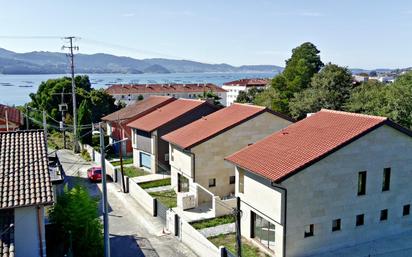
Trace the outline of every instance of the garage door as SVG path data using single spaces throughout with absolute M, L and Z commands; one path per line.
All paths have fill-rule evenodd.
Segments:
M 140 166 L 147 167 L 145 168 L 151 169 L 151 156 L 148 154 L 141 152 L 140 153 Z

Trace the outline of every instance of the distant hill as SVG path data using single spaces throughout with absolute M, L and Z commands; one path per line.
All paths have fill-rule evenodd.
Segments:
M 175 73 L 204 72 L 273 72 L 277 73 L 282 71 L 283 67 L 272 65 L 246 65 L 238 67 L 226 64 L 210 64 L 186 60 L 178 60 L 157 58 L 140 60 L 128 57 L 116 56 L 102 53 L 88 55 L 86 54 L 77 54 L 75 58 L 76 72 L 81 73 L 129 73 L 133 74 L 146 73 Z M 67 56 L 63 53 L 38 51 L 25 53 L 17 53 L 1 48 L 0 49 L 0 74 L 55 74 L 66 73 L 69 68 Z

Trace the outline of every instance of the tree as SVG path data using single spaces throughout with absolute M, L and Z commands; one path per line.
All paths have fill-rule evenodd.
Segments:
M 139 101 L 143 100 L 144 99 L 143 95 L 140 94 L 137 99 Z
M 369 76 L 374 77 L 378 76 L 377 75 L 377 72 L 375 71 L 371 71 L 369 74 Z
M 337 65 L 329 63 L 318 73 L 313 76 L 309 88 L 295 94 L 295 96 L 289 103 L 290 114 L 296 119 L 300 119 L 305 117 L 307 113 L 316 112 L 323 108 L 338 110 L 342 110 L 344 105 L 349 98 L 353 87 L 352 82 L 352 76 L 350 71 L 346 68 L 337 66 Z
M 50 219 L 57 227 L 59 232 L 56 236 L 65 243 L 65 249 L 67 253 L 70 246 L 70 240 L 72 243 L 72 251 L 74 256 L 93 257 L 99 257 L 103 255 L 103 242 L 102 225 L 98 213 L 98 201 L 90 196 L 86 188 L 80 186 L 76 186 L 69 191 L 66 187 L 63 195 L 59 196 L 56 203 L 52 208 L 50 212 Z
M 221 106 L 220 99 L 221 101 L 221 97 L 220 97 L 215 93 L 211 90 L 207 91 L 205 91 L 201 94 L 197 96 L 202 100 L 211 101 L 214 105 L 219 106 Z
M 264 89 L 259 89 L 255 87 L 253 87 L 246 91 L 240 91 L 235 101 L 235 102 L 240 103 L 253 103 L 255 98 L 257 94 L 262 92 L 263 90 Z
M 286 62 L 286 66 L 283 72 L 274 78 L 271 83 L 271 87 L 277 91 L 274 95 L 272 91 L 267 94 L 263 94 L 259 97 L 258 105 L 261 101 L 266 103 L 271 102 L 272 109 L 289 114 L 289 102 L 294 96 L 294 94 L 300 92 L 309 87 L 310 81 L 313 75 L 319 71 L 323 65 L 319 55 L 320 52 L 315 45 L 309 42 L 306 42 L 292 50 L 292 56 Z M 264 96 L 276 96 L 276 98 L 267 99 L 263 99 Z
M 92 108 L 90 102 L 90 100 L 86 99 L 84 99 L 80 105 L 79 109 L 78 110 L 78 122 L 80 125 L 79 130 L 78 128 L 79 134 L 78 132 L 80 142 L 84 144 L 91 144 L 92 139 L 92 135 L 90 132 L 91 129 L 86 127 L 80 127 L 83 126 L 91 125 L 92 121 Z
M 255 104 L 257 105 L 264 106 L 271 109 L 276 110 L 278 110 L 277 105 L 278 107 L 279 95 L 279 91 L 273 88 L 274 87 L 269 87 L 256 95 L 254 101 Z

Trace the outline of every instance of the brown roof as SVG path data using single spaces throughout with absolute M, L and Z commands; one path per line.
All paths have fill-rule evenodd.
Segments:
M 411 132 L 390 121 L 384 117 L 373 116 L 329 110 L 322 110 L 314 114 L 275 133 L 260 141 L 237 152 L 225 159 L 247 170 L 267 178 L 273 181 L 281 181 L 332 153 L 376 128 L 384 124 L 391 126 L 406 133 L 411 134 Z
M 138 117 L 144 114 L 152 111 L 156 108 L 160 107 L 172 101 L 176 100 L 175 98 L 164 96 L 151 96 L 143 100 L 137 102 L 119 110 L 108 115 L 102 118 L 102 120 L 107 121 L 117 121 L 117 120 L 121 121 L 130 119 Z
M 269 83 L 269 79 L 253 78 L 249 78 L 251 79 L 241 79 L 224 83 L 223 85 L 228 86 L 244 86 L 248 87 L 259 86 L 265 86 Z
M 48 166 L 48 159 L 44 135 L 44 131 L 18 131 L 14 132 L 4 132 L 0 133 L 0 209 L 13 208 L 34 205 L 44 205 L 53 203 L 52 192 L 52 184 L 50 180 L 50 176 Z
M 112 95 L 119 94 L 125 95 L 130 94 L 141 94 L 146 93 L 144 94 L 157 93 L 171 93 L 169 94 L 186 92 L 189 93 L 197 93 L 199 94 L 205 91 L 221 92 L 225 92 L 227 91 L 218 86 L 210 83 L 206 84 L 116 84 L 112 85 L 106 89 L 107 93 Z
M 22 117 L 21 113 L 18 109 L 4 105 L 0 104 L 0 118 L 2 119 L 6 119 L 6 108 L 7 110 L 7 117 L 9 121 L 14 123 L 17 124 L 22 125 Z
M 162 137 L 165 140 L 171 143 L 179 146 L 185 149 L 190 148 L 205 141 L 254 117 L 268 110 L 267 108 L 253 105 L 235 103 L 230 106 L 222 109 L 172 132 Z
M 208 103 L 206 101 L 198 100 L 178 99 L 162 107 L 127 124 L 127 126 L 141 130 L 151 132 L 173 120 L 188 112 Z

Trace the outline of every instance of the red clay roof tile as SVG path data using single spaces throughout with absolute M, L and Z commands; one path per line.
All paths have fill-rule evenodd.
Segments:
M 322 110 L 269 136 L 262 140 L 231 155 L 225 159 L 245 169 L 274 181 L 280 181 L 300 170 L 315 162 L 328 154 L 386 122 L 388 118 L 382 117 L 328 110 Z
M 210 83 L 206 84 L 116 84 L 112 85 L 106 89 L 107 93 L 112 95 L 119 94 L 130 94 L 153 93 L 179 93 L 183 92 L 192 93 L 197 93 L 199 94 L 205 91 L 221 92 L 225 92 L 227 91 L 218 86 Z
M 269 83 L 269 79 L 253 78 L 249 78 L 251 79 L 241 79 L 224 83 L 223 85 L 228 86 L 244 86 L 248 87 L 257 86 L 264 86 L 268 84 Z

